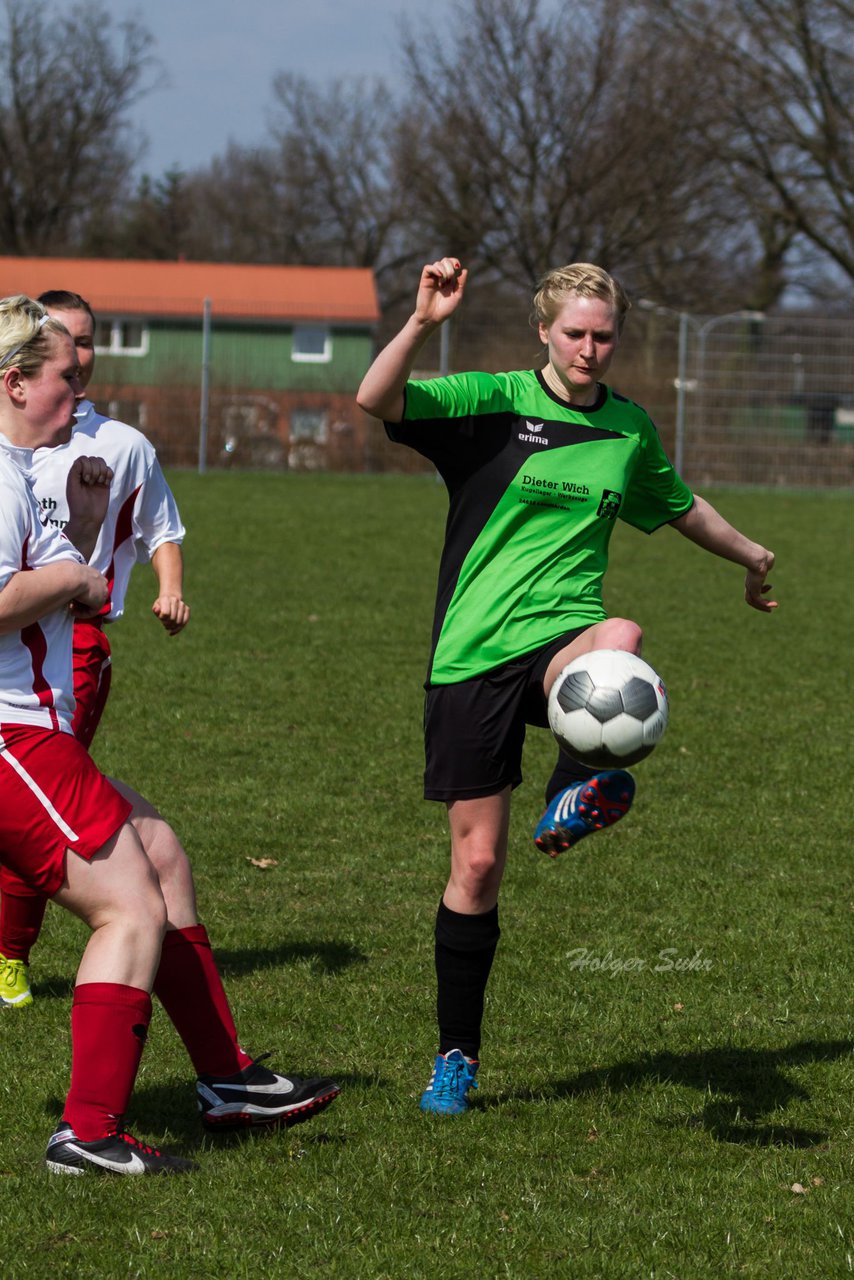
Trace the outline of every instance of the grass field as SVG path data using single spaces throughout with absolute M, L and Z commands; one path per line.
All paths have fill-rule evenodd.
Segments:
M 201 1172 L 185 1179 L 50 1179 L 40 1161 L 67 1086 L 69 994 L 85 931 L 53 907 L 33 965 L 36 1005 L 0 1016 L 0 1274 L 4 1277 L 425 1278 L 828 1277 L 852 1274 L 852 1243 L 851 802 L 851 681 L 850 496 L 736 492 L 712 495 L 725 515 L 778 551 L 778 615 L 765 618 L 742 605 L 739 570 L 702 554 L 667 529 L 650 539 L 620 526 L 615 533 L 607 604 L 644 624 L 647 656 L 668 680 L 673 711 L 666 740 L 637 770 L 639 796 L 629 820 L 552 863 L 529 840 L 552 752 L 546 733 L 533 731 L 526 748 L 526 781 L 516 794 L 499 952 L 490 986 L 479 1092 L 472 1112 L 459 1120 L 421 1116 L 416 1104 L 434 1056 L 432 926 L 447 867 L 445 811 L 421 801 L 421 691 L 445 505 L 443 488 L 427 478 L 178 474 L 172 477 L 187 525 L 188 631 L 170 641 L 148 613 L 154 576 L 138 569 L 126 618 L 114 631 L 114 695 L 93 751 L 99 762 L 156 801 L 181 833 L 195 866 L 202 913 L 221 961 L 244 1044 L 286 1070 L 335 1074 L 345 1089 L 328 1113 L 293 1131 L 213 1144 L 199 1133 L 190 1065 L 161 1010 L 156 1013 L 128 1124 L 137 1134 L 197 1158 Z

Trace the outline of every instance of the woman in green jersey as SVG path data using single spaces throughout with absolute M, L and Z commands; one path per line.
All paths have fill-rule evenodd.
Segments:
M 437 914 L 435 937 L 439 1050 L 421 1108 L 446 1115 L 468 1110 L 467 1092 L 476 1085 L 485 989 L 499 936 L 497 900 L 506 858 L 511 790 L 519 784 L 526 724 L 545 726 L 548 691 L 562 668 L 581 654 L 604 648 L 641 652 L 642 629 L 630 619 L 607 617 L 601 602 L 609 539 L 617 516 L 649 534 L 667 523 L 705 549 L 744 567 L 746 603 L 765 613 L 775 609 L 766 580 L 774 555 L 733 528 L 703 499 L 693 494 L 672 468 L 647 413 L 603 383 L 630 304 L 619 284 L 598 266 L 578 263 L 547 273 L 534 296 L 534 313 L 548 357 L 543 369 L 496 374 L 470 373 L 424 381 L 409 380 L 424 341 L 460 306 L 468 273 L 449 256 L 423 267 L 414 313 L 370 367 L 357 396 L 361 408 L 384 420 L 390 439 L 409 445 L 432 461 L 448 486 L 450 505 L 439 576 L 425 708 L 425 796 L 447 804 L 451 837 L 451 872 Z M 546 810 L 533 836 L 538 847 L 553 856 L 622 817 L 631 805 L 635 782 L 623 769 L 594 773 L 562 753 L 546 789 Z

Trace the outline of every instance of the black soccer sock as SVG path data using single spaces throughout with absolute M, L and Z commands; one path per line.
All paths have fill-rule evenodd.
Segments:
M 485 991 L 500 934 L 497 906 L 481 915 L 469 915 L 452 911 L 441 901 L 438 908 L 435 930 L 435 960 L 437 979 L 437 1013 L 439 1028 L 439 1052 L 443 1054 L 457 1047 L 468 1057 L 476 1059 L 479 1055 Z
M 596 774 L 596 770 L 582 764 L 560 749 L 555 768 L 546 786 L 545 795 L 546 807 L 557 794 L 568 787 L 587 780 Z

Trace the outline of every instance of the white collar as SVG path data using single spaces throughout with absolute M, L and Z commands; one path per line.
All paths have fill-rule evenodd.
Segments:
M 28 474 L 32 465 L 33 449 L 13 445 L 4 434 L 0 431 L 0 448 L 18 467 L 22 471 Z
M 52 453 L 56 450 L 61 450 L 67 447 L 78 428 L 84 425 L 88 418 L 95 413 L 95 407 L 92 401 L 84 400 L 79 402 L 74 414 L 74 422 L 72 428 L 72 433 L 67 442 L 53 446 L 40 446 L 32 451 L 33 459 L 38 452 L 40 464 L 44 454 Z

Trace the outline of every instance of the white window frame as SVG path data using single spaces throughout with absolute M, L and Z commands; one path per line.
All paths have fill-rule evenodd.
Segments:
M 97 355 L 117 355 L 133 357 L 142 357 L 147 355 L 149 350 L 149 330 L 147 322 L 136 317 L 126 316 L 103 316 L 98 319 L 100 324 L 110 324 L 110 344 L 106 346 L 96 344 L 95 351 Z M 139 346 L 127 347 L 122 345 L 122 326 L 129 323 L 141 326 L 141 342 Z
M 128 399 L 118 400 L 109 400 L 107 410 L 109 417 L 117 421 L 130 424 L 144 433 L 147 428 L 147 404 L 143 401 L 134 402 Z M 128 413 L 128 406 L 132 411 Z
M 294 326 L 292 331 L 291 358 L 293 362 L 312 363 L 327 363 L 331 361 L 333 345 L 332 332 L 329 326 L 310 324 L 299 324 Z M 300 331 L 321 332 L 324 338 L 323 352 L 301 352 L 297 350 L 297 336 Z
M 291 411 L 290 422 L 290 440 L 293 445 L 324 445 L 328 442 L 329 426 L 329 415 L 327 410 L 322 407 L 315 408 L 296 408 Z M 306 429 L 301 423 L 317 423 L 317 430 Z

